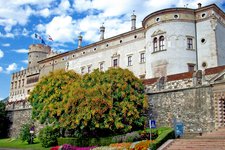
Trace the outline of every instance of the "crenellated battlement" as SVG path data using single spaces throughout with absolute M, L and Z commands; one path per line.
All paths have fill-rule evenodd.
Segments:
M 47 54 L 50 53 L 51 49 L 51 47 L 47 45 L 37 44 L 31 44 L 29 47 L 29 53 L 36 52 L 42 52 Z

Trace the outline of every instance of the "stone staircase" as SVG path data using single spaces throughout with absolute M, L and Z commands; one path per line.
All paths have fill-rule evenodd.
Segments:
M 206 133 L 201 136 L 196 136 L 195 138 L 189 139 L 176 139 L 172 141 L 167 145 L 162 148 L 162 150 L 225 150 L 225 128 L 221 128 L 216 131 L 208 133 Z

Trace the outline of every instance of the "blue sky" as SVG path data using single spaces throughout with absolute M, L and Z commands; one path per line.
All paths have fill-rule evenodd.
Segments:
M 136 0 L 58 0 L 0 0 L 0 100 L 8 96 L 10 86 L 11 74 L 27 67 L 27 55 L 29 45 L 35 43 L 40 43 L 41 41 L 35 38 L 34 34 L 36 33 L 45 40 L 45 43 L 51 46 L 54 51 L 63 52 L 75 49 L 77 48 L 77 38 L 80 33 L 83 37 L 83 45 L 95 42 L 99 40 L 99 28 L 103 23 L 106 28 L 105 37 L 106 38 L 129 31 L 131 26 L 130 17 L 134 9 L 137 16 L 137 27 L 141 27 L 141 20 L 147 15 L 155 11 L 166 8 L 175 7 L 182 7 L 186 6 L 190 8 L 197 8 L 197 3 L 201 2 L 203 6 L 210 4 L 215 3 L 222 9 L 225 10 L 225 0 L 147 0 L 140 1 Z M 53 41 L 48 40 L 49 35 L 52 37 Z

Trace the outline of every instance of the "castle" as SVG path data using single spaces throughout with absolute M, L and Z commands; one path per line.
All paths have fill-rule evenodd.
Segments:
M 100 26 L 100 39 L 98 42 L 82 47 L 82 36 L 78 36 L 78 47 L 74 50 L 59 54 L 51 52 L 51 47 L 40 44 L 33 44 L 29 46 L 28 61 L 28 68 L 12 74 L 9 100 L 7 104 L 7 109 L 13 121 L 11 128 L 11 136 L 18 134 L 19 126 L 24 123 L 24 118 L 30 118 L 31 114 L 31 107 L 27 101 L 30 92 L 41 77 L 57 69 L 73 70 L 78 73 L 82 74 L 89 73 L 94 69 L 98 68 L 102 71 L 106 70 L 111 67 L 117 67 L 126 68 L 130 70 L 146 84 L 146 91 L 153 108 L 149 116 L 156 119 L 159 125 L 172 125 L 172 120 L 174 117 L 185 121 L 186 132 L 196 132 L 200 129 L 204 131 L 209 131 L 224 125 L 225 116 L 224 109 L 219 109 L 225 106 L 224 99 L 225 91 L 223 85 L 225 62 L 225 14 L 217 5 L 213 4 L 203 7 L 198 3 L 198 8 L 194 9 L 186 8 L 171 8 L 157 11 L 148 15 L 143 19 L 141 28 L 136 28 L 136 14 L 131 15 L 131 31 L 117 35 L 113 37 L 104 39 L 105 26 Z M 186 106 L 191 110 L 189 111 Z M 221 118 L 223 119 L 221 124 Z

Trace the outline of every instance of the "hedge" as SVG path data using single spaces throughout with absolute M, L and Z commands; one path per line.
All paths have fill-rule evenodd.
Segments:
M 113 136 L 109 137 L 89 138 L 58 138 L 57 140 L 59 145 L 68 144 L 70 144 L 76 146 L 105 146 L 109 145 L 113 143 L 130 142 L 138 141 L 142 140 L 149 139 L 149 131 L 147 130 L 143 131 L 136 131 L 122 135 Z M 155 131 L 152 131 L 152 135 L 154 135 L 152 139 L 156 138 L 157 132 L 157 130 L 153 130 Z
M 171 128 L 166 127 L 162 127 L 158 129 L 159 136 L 156 138 L 155 142 L 150 145 L 151 149 L 152 150 L 156 150 L 158 148 L 164 143 L 168 140 L 170 139 L 174 139 L 175 138 L 175 134 L 173 129 Z

